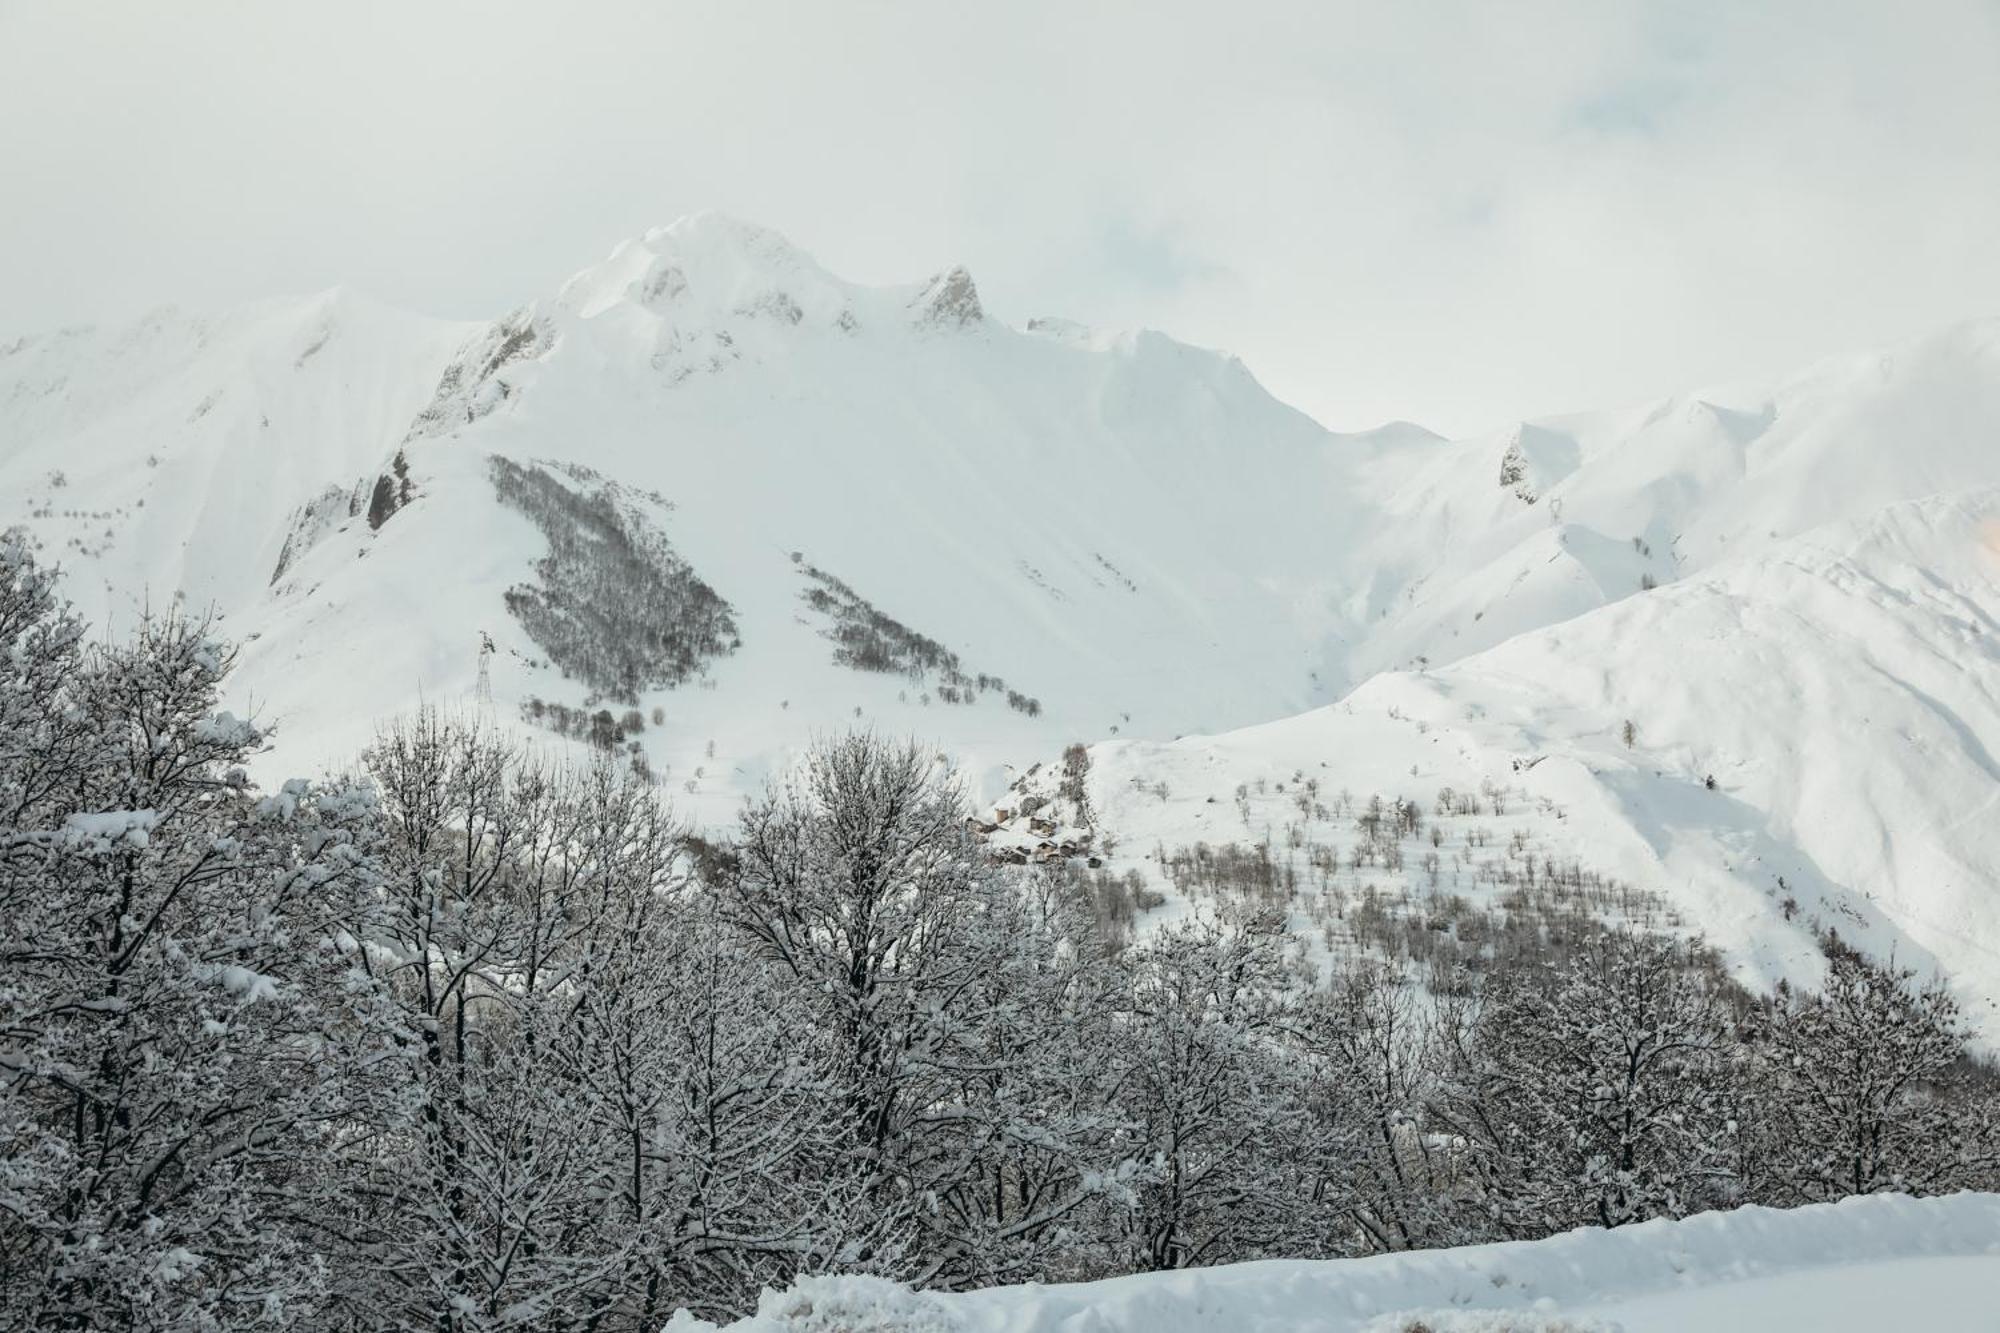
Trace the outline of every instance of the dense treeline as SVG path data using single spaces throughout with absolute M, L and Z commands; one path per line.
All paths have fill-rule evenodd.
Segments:
M 1754 1201 L 1788 1204 L 1881 1190 L 1937 1191 L 1995 1183 L 1994 1106 L 1949 997 L 1831 943 L 1824 989 L 1749 1003 L 1685 942 L 1607 930 L 1570 954 L 1487 970 L 1479 986 L 1433 999 L 1386 966 L 1315 980 L 1276 916 L 1181 919 L 1131 941 L 1079 878 L 989 865 L 969 838 L 953 777 L 931 753 L 858 735 L 825 741 L 717 843 L 687 837 L 645 783 L 606 764 L 568 772 L 475 725 L 427 715 L 385 730 L 356 774 L 259 795 L 240 766 L 263 742 L 256 727 L 213 711 L 229 656 L 189 622 L 153 622 L 122 646 L 90 646 L 24 548 L 0 543 L 0 1311 L 22 1328 L 658 1330 L 674 1308 L 736 1312 L 801 1271 L 860 1270 L 951 1286 L 1524 1237 Z

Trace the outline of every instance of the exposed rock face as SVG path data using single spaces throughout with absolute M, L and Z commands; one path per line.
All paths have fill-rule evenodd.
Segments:
M 965 328 L 980 324 L 985 318 L 975 285 L 968 271 L 961 266 L 956 266 L 933 278 L 912 305 L 919 325 L 946 328 Z
M 1575 472 L 1581 464 L 1581 449 L 1577 440 L 1565 432 L 1532 423 L 1520 423 L 1508 436 L 1506 449 L 1500 462 L 1499 485 L 1527 504 L 1533 505 L 1545 494 Z
M 486 328 L 464 347 L 442 374 L 431 404 L 418 416 L 409 433 L 409 439 L 444 433 L 488 414 L 513 393 L 513 386 L 500 373 L 512 364 L 542 356 L 553 347 L 557 338 L 550 322 L 525 307 Z
M 365 478 L 353 488 L 331 486 L 293 511 L 288 521 L 286 536 L 269 583 L 275 586 L 306 552 L 316 545 L 339 524 L 360 512 L 368 485 Z
M 1515 495 L 1526 503 L 1532 505 L 1539 497 L 1527 480 L 1527 464 L 1518 441 L 1510 445 L 1502 460 L 1498 484 L 1504 488 L 1511 488 Z
M 797 325 L 803 320 L 803 310 L 789 294 L 780 290 L 773 290 L 763 294 L 738 309 L 737 314 L 749 317 L 760 317 L 776 319 L 788 324 Z
M 640 282 L 638 293 L 640 302 L 649 308 L 664 309 L 676 302 L 688 289 L 688 280 L 682 268 L 673 263 L 661 262 Z

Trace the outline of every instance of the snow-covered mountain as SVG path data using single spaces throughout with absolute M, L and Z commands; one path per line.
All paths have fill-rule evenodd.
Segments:
M 65 558 L 92 611 L 127 615 L 149 595 L 217 605 L 245 647 L 238 687 L 280 725 L 289 761 L 308 764 L 350 755 L 381 712 L 475 692 L 483 632 L 499 647 L 488 667 L 498 711 L 511 717 L 529 696 L 574 708 L 593 693 L 508 613 L 507 591 L 533 583 L 550 538 L 495 490 L 495 454 L 618 508 L 632 541 L 656 540 L 729 607 L 734 650 L 705 656 L 677 689 L 642 689 L 633 706 L 665 716 L 642 740 L 678 791 L 699 766 L 698 790 L 732 796 L 808 731 L 856 720 L 935 736 L 989 763 L 1031 756 L 1059 741 L 1133 729 L 1161 735 L 1247 723 L 1333 697 L 1334 680 L 1315 685 L 1345 545 L 1362 510 L 1343 490 L 1332 436 L 1264 392 L 1240 363 L 1151 334 L 1101 335 L 1055 322 L 1012 330 L 985 317 L 970 278 L 957 270 L 903 289 L 844 284 L 772 233 L 702 215 L 627 244 L 550 297 L 477 329 L 392 318 L 336 297 L 208 322 L 161 317 L 134 334 L 59 336 L 14 349 L 0 364 L 0 485 L 9 512 Z M 879 613 L 909 659 L 933 662 L 923 681 L 838 664 L 827 631 Z M 952 653 L 972 702 L 944 703 L 952 678 L 937 653 Z M 126 524 L 143 496 L 146 527 Z
M 1237 841 L 1281 846 L 1299 819 L 1285 785 L 1303 773 L 1331 787 L 1431 803 L 1438 790 L 1506 789 L 1544 848 L 1659 896 L 1680 921 L 1721 948 L 1748 984 L 1815 983 L 1822 963 L 1812 933 L 1824 927 L 1926 973 L 1942 969 L 1990 1032 L 2000 980 L 2000 825 L 1993 748 L 2000 739 L 2000 559 L 1990 543 L 2000 516 L 2000 490 L 1898 503 L 1773 546 L 1766 552 L 1516 638 L 1445 667 L 1377 675 L 1336 705 L 1221 736 L 1096 746 L 1093 798 L 1101 820 L 1137 848 Z M 1413 857 L 1406 870 L 1373 880 L 1425 897 L 1425 874 Z M 1240 816 L 1231 795 L 1250 788 Z
M 1708 936 L 1747 984 L 1816 983 L 1823 963 L 1814 936 L 1826 928 L 1925 973 L 1943 971 L 1991 1040 L 2000 994 L 2000 511 L 2000 324 L 1968 325 L 1900 354 L 1821 367 L 1763 396 L 1685 398 L 1627 418 L 1572 418 L 1565 429 L 1582 442 L 1568 471 L 1533 477 L 1544 530 L 1501 515 L 1474 529 L 1433 576 L 1416 578 L 1397 627 L 1413 667 L 1374 674 L 1334 706 L 1219 736 L 1099 745 L 1093 796 L 1101 819 L 1136 847 L 1315 840 L 1312 822 L 1294 812 L 1298 777 L 1431 806 L 1438 790 L 1504 789 L 1533 829 L 1526 857 L 1566 856 L 1656 897 L 1680 925 Z M 1457 478 L 1436 474 L 1410 486 L 1412 520 L 1445 529 L 1467 501 Z M 1422 903 L 1440 888 L 1414 858 L 1399 874 L 1361 874 Z M 1498 644 L 1462 655 L 1452 650 L 1496 616 L 1512 626 Z M 1499 444 L 1551 436 L 1556 427 L 1529 425 Z
M 1072 740 L 1095 741 L 1097 818 L 1123 837 L 1113 863 L 1158 877 L 1154 846 L 1278 836 L 1288 795 L 1239 816 L 1234 791 L 1310 770 L 1333 787 L 1430 799 L 1438 787 L 1510 782 L 1543 814 L 1538 839 L 1665 898 L 1755 982 L 1812 969 L 1812 921 L 1952 972 L 1972 1000 L 2000 997 L 1997 634 L 2000 630 L 2000 322 L 1970 323 L 1893 354 L 1833 361 L 1774 385 L 1730 386 L 1629 410 L 1555 418 L 1456 443 L 1407 424 L 1337 436 L 1275 399 L 1235 360 L 1151 333 L 1100 333 L 1050 318 L 1013 329 L 989 316 L 964 270 L 889 289 L 845 283 L 773 232 L 703 214 L 628 242 L 554 292 L 483 326 L 423 320 L 339 292 L 201 319 L 167 312 L 126 330 L 66 332 L 0 347 L 0 525 L 22 524 L 69 568 L 71 596 L 109 622 L 173 601 L 215 609 L 242 649 L 236 693 L 280 729 L 272 773 L 347 761 L 381 717 L 429 699 L 586 731 L 640 753 L 690 816 L 719 821 L 811 732 L 857 723 L 938 738 L 989 792 Z

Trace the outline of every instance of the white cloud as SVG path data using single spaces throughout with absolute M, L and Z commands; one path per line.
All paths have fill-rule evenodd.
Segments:
M 345 282 L 401 304 L 448 314 L 487 315 L 549 288 L 623 236 L 699 207 L 719 207 L 780 227 L 849 277 L 888 282 L 967 261 L 998 313 L 1147 323 L 1240 353 L 1272 388 L 1338 426 L 1403 416 L 1458 430 L 1770 370 L 2000 308 L 2000 10 L 1990 3 L 1354 4 L 703 4 L 0 5 L 0 184 L 0 325 L 15 330 L 129 313 L 165 301 L 206 305 Z

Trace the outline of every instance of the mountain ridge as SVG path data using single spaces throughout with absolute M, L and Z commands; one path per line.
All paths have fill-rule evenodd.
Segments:
M 988 316 L 963 268 L 884 288 L 846 283 L 776 233 L 709 213 L 630 239 L 556 289 L 488 322 L 431 321 L 336 291 L 204 317 L 165 311 L 128 328 L 22 339 L 0 357 L 0 525 L 21 525 L 70 567 L 69 593 L 99 623 L 167 604 L 212 608 L 242 650 L 236 688 L 280 725 L 272 772 L 348 763 L 381 717 L 427 702 L 483 708 L 532 728 L 605 710 L 637 718 L 584 728 L 654 774 L 695 822 L 719 825 L 813 733 L 859 724 L 936 738 L 987 795 L 1072 741 L 1098 742 L 1102 812 L 1128 832 L 1113 866 L 1163 880 L 1151 846 L 1196 837 L 1239 780 L 1313 757 L 1387 780 L 1416 766 L 1426 782 L 1508 780 L 1527 762 L 1579 854 L 1652 882 L 1720 934 L 1744 978 L 1764 984 L 1811 968 L 1813 921 L 1950 968 L 1985 1012 L 2000 990 L 1998 921 L 1978 887 L 2000 873 L 2000 849 L 1958 794 L 1994 779 L 1992 494 L 2000 484 L 2000 320 L 1971 320 L 1895 351 L 1829 359 L 1793 375 L 1527 422 L 1453 442 L 1407 423 L 1337 435 L 1270 395 L 1240 361 L 1148 331 L 1099 331 L 1049 318 L 1015 329 Z M 1413 751 L 1398 723 L 1327 724 L 1392 708 L 1433 728 Z M 729 630 L 667 643 L 691 606 Z M 1136 796 L 1175 772 L 1178 795 Z M 1449 735 L 1456 770 L 1427 757 Z M 1872 641 L 1840 626 L 1870 616 Z

